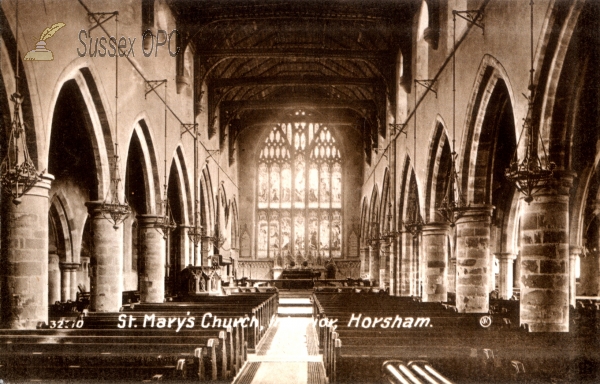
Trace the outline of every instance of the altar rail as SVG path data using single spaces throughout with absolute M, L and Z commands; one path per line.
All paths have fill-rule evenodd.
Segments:
M 369 280 L 355 279 L 325 279 L 319 278 L 305 279 L 255 279 L 244 278 L 236 280 L 236 284 L 240 287 L 275 287 L 279 289 L 308 289 L 330 287 L 370 287 L 374 286 L 374 282 Z

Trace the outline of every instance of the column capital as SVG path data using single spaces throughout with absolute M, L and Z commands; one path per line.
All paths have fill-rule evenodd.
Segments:
M 67 271 L 76 270 L 80 267 L 80 263 L 66 262 L 59 262 L 59 265 L 62 271 Z
M 577 175 L 575 172 L 566 170 L 553 170 L 553 177 L 549 181 L 547 185 L 539 191 L 536 195 L 551 195 L 555 194 L 564 195 L 568 195 L 571 188 L 574 180 Z
M 583 252 L 583 247 L 575 245 L 570 245 L 569 248 L 569 255 L 574 258 L 575 257 L 581 255 Z
M 164 217 L 163 216 L 152 214 L 141 214 L 136 216 L 136 218 L 140 227 L 150 228 L 155 226 L 159 220 L 160 220 Z
M 85 203 L 85 207 L 86 206 L 88 210 L 88 214 L 92 216 L 97 215 L 102 215 L 101 208 L 103 201 L 97 200 L 95 201 L 89 201 Z
M 450 226 L 448 223 L 442 222 L 431 222 L 424 225 L 423 225 L 422 229 L 423 235 L 440 235 L 445 234 L 450 230 Z
M 516 253 L 510 252 L 498 252 L 492 254 L 495 256 L 500 260 L 515 260 L 517 256 Z

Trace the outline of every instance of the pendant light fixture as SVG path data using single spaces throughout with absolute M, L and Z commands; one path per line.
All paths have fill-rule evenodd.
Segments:
M 417 84 L 421 84 L 430 89 L 431 89 L 431 85 L 428 80 L 423 81 L 426 83 L 415 80 L 414 93 L 414 115 L 413 122 L 414 120 L 413 136 L 413 168 L 415 177 L 416 179 L 416 168 L 417 160 L 416 141 L 417 137 L 416 133 L 417 127 Z M 407 231 L 411 233 L 414 237 L 418 235 L 422 230 L 424 223 L 420 213 L 420 211 L 417 207 L 415 217 L 411 220 L 403 223 Z M 416 194 L 416 199 L 415 204 L 418 208 L 418 194 Z
M 131 209 L 124 195 L 122 202 L 119 196 L 121 181 L 119 167 L 118 129 L 118 61 L 120 49 L 115 56 L 115 139 L 113 159 L 110 188 L 101 206 L 101 211 L 105 219 L 112 223 L 115 230 L 119 228 L 119 226 L 131 213 Z M 115 36 L 118 36 L 118 12 L 115 12 L 116 32 Z
M 167 166 L 167 79 L 149 82 L 148 82 L 152 90 L 159 86 L 164 84 L 164 101 L 164 160 L 164 195 L 161 204 L 162 212 L 163 216 L 157 219 L 155 223 L 155 228 L 159 229 L 162 234 L 164 239 L 167 240 L 171 233 L 177 226 L 172 215 L 168 198 Z M 149 91 L 147 91 L 146 96 Z
M 452 141 L 451 162 L 447 177 L 447 184 L 444 197 L 438 209 L 438 211 L 444 220 L 452 227 L 456 224 L 456 220 L 460 217 L 462 210 L 465 206 L 465 203 L 460 186 L 456 165 L 457 154 L 455 150 L 456 129 L 456 18 L 457 12 L 453 10 L 453 69 L 452 73 L 453 95 L 453 113 L 452 128 L 453 132 Z
M 21 198 L 25 194 L 39 181 L 44 171 L 39 174 L 28 152 L 25 127 L 21 119 L 21 106 L 23 102 L 23 98 L 19 91 L 19 72 L 20 60 L 18 46 L 19 22 L 19 1 L 17 0 L 16 5 L 15 56 L 15 92 L 11 95 L 10 99 L 14 106 L 8 142 L 6 146 L 6 154 L 0 165 L 0 177 L 3 191 L 12 197 L 13 204 L 18 205 L 21 203 Z
M 528 108 L 522 130 L 517 143 L 517 147 L 511 160 L 509 168 L 505 170 L 505 175 L 508 180 L 515 185 L 516 189 L 524 195 L 524 199 L 528 204 L 533 200 L 535 193 L 547 185 L 549 181 L 553 178 L 553 171 L 556 165 L 552 162 L 549 162 L 543 141 L 540 136 L 539 127 L 539 122 L 533 120 L 533 107 L 536 87 L 533 76 L 534 72 L 533 31 L 533 0 L 530 3 L 530 65 Z M 525 153 L 523 158 L 519 161 L 518 154 L 518 148 L 524 134 L 525 136 Z M 543 154 L 543 161 L 538 154 L 538 140 L 540 144 Z

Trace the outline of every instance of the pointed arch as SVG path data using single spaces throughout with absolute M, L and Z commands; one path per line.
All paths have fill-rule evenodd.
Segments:
M 372 190 L 370 202 L 369 207 L 370 205 L 369 219 L 368 238 L 375 238 L 378 236 L 380 207 L 379 200 L 379 193 L 377 185 L 374 185 Z
M 173 171 L 173 166 L 176 173 L 177 186 L 180 193 L 177 195 L 177 199 L 180 205 L 182 214 L 181 223 L 183 225 L 193 225 L 193 195 L 190 180 L 190 170 L 188 170 L 185 158 L 183 145 L 179 144 L 175 150 L 175 152 L 172 158 L 172 165 L 169 176 L 170 179 Z
M 213 188 L 209 170 L 206 166 L 202 171 L 202 175 L 200 179 L 200 194 L 199 198 L 200 202 L 200 223 L 209 235 L 210 231 L 214 229 L 215 221 L 214 213 L 215 215 Z
M 50 201 L 49 219 L 53 222 L 57 244 L 61 245 L 61 249 L 64 253 L 58 252 L 61 259 L 60 261 L 69 263 L 76 262 L 73 248 L 71 220 L 72 216 L 68 213 L 68 201 L 62 192 L 54 195 Z
M 103 102 L 98 89 L 93 71 L 86 67 L 81 67 L 82 63 L 78 62 L 77 65 L 67 67 L 61 74 L 53 92 L 50 103 L 47 134 L 46 140 L 50 144 L 45 162 L 50 168 L 52 160 L 52 154 L 50 149 L 52 145 L 52 136 L 56 122 L 55 116 L 58 102 L 66 90 L 70 90 L 74 99 L 70 102 L 74 103 L 83 116 L 83 126 L 89 139 L 93 163 L 95 179 L 94 188 L 90 192 L 90 200 L 102 200 L 110 188 L 111 171 L 109 158 L 113 157 L 114 151 L 111 131 Z
M 513 128 L 512 137 L 518 138 L 517 125 L 512 109 L 514 105 L 514 95 L 506 71 L 497 59 L 487 53 L 482 59 L 467 108 L 462 145 L 462 152 L 457 164 L 461 164 L 461 179 L 462 189 L 467 204 L 485 202 L 487 205 L 491 203 L 493 189 L 492 182 L 492 174 L 493 161 L 488 159 L 494 153 L 499 140 L 493 139 L 498 136 L 498 131 L 482 131 L 486 119 L 509 118 L 505 113 L 510 113 L 511 122 L 505 122 L 505 126 L 511 124 Z M 515 152 L 508 149 L 508 156 Z M 498 98 L 500 100 L 492 99 L 492 95 Z M 482 141 L 482 136 L 488 141 Z M 499 107 L 496 103 L 502 103 Z
M 368 226 L 369 216 L 368 218 L 369 206 L 368 201 L 366 196 L 363 198 L 361 211 L 360 224 L 360 241 L 361 247 L 367 246 L 366 241 L 368 235 Z
M 150 135 L 150 131 L 144 118 L 136 121 L 130 136 L 127 154 L 128 159 L 126 164 L 129 164 L 129 158 L 131 154 L 132 145 L 136 145 L 136 138 L 141 150 L 141 158 L 139 160 L 141 164 L 143 179 L 145 202 L 145 210 L 137 213 L 157 214 L 157 200 L 160 200 L 162 195 L 160 190 L 161 186 L 160 179 L 158 172 L 156 152 Z M 127 174 L 132 171 L 126 166 L 125 175 L 127 181 L 132 175 Z
M 440 116 L 436 120 L 436 125 L 433 131 L 433 135 L 430 141 L 429 154 L 427 164 L 427 182 L 425 190 L 425 222 L 434 222 L 438 219 L 437 210 L 444 198 L 446 189 L 448 184 L 451 164 L 451 150 L 445 126 Z
M 239 252 L 240 248 L 240 237 L 239 218 L 238 213 L 237 200 L 234 195 L 231 205 L 231 221 L 230 234 L 231 240 L 230 242 L 232 250 L 235 250 Z

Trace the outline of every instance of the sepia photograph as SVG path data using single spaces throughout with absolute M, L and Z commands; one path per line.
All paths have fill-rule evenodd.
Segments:
M 245 384 L 299 384 L 600 383 L 600 0 L 0 0 L 0 383 L 90 383 L 195 382 Z

